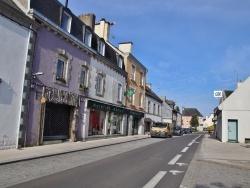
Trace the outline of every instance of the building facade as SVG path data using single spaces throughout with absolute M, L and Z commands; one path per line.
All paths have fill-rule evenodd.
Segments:
M 17 6 L 13 6 L 12 2 L 5 0 L 0 1 L 0 38 L 2 42 L 0 44 L 0 116 L 0 126 L 0 150 L 5 149 L 18 148 L 18 143 L 23 141 L 25 133 L 25 125 L 27 121 L 29 88 L 30 88 L 30 79 L 35 40 L 36 36 L 35 31 L 38 26 L 35 22 L 20 12 Z
M 241 83 L 235 91 L 227 91 L 223 90 L 223 96 L 218 107 L 215 110 L 215 118 L 217 122 L 215 133 L 217 138 L 224 142 L 229 142 L 250 143 L 250 129 L 248 117 L 250 116 L 250 102 L 249 98 L 250 86 L 250 76 L 248 79 Z
M 162 105 L 163 101 L 155 94 L 152 89 L 151 84 L 147 84 L 146 87 L 146 97 L 145 114 L 144 122 L 145 126 L 145 134 L 149 134 L 154 122 L 162 122 L 161 111 L 162 113 Z
M 183 106 L 182 113 L 182 120 L 183 124 L 182 125 L 183 128 L 189 128 L 191 127 L 190 122 L 192 118 L 193 115 L 196 115 L 198 118 L 199 125 L 198 125 L 201 131 L 203 128 L 202 129 L 203 121 L 203 117 L 201 113 L 195 108 L 184 108 Z

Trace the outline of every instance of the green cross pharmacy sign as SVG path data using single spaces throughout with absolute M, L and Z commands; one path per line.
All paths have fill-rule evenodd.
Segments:
M 124 92 L 124 95 L 128 95 L 132 96 L 134 93 L 134 89 L 130 89 L 129 91 Z

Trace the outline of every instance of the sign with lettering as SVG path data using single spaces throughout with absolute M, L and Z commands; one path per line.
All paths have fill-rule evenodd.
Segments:
M 142 112 L 140 112 L 132 110 L 127 109 L 120 107 L 110 105 L 103 103 L 98 102 L 96 101 L 88 100 L 88 102 L 87 107 L 93 109 L 104 111 L 108 111 L 113 112 L 119 114 L 125 114 L 140 118 L 143 118 L 144 117 L 144 113 Z
M 221 98 L 222 96 L 222 91 L 214 91 L 214 97 L 217 98 Z
M 78 106 L 79 100 L 79 95 L 65 91 L 54 88 L 45 87 L 44 90 L 43 97 L 45 100 L 46 101 L 55 103 L 60 104 L 64 104 L 72 106 Z

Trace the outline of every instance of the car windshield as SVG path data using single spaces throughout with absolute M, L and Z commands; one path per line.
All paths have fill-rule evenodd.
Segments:
M 164 128 L 168 125 L 167 124 L 161 123 L 157 123 L 152 126 L 154 127 Z
M 175 127 L 172 129 L 176 130 L 180 130 L 182 128 L 180 127 Z

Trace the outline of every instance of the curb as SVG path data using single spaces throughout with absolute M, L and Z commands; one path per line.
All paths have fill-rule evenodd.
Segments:
M 35 159 L 44 158 L 54 156 L 65 154 L 77 152 L 81 151 L 94 149 L 103 147 L 108 146 L 116 145 L 130 142 L 146 139 L 150 138 L 151 137 L 147 137 L 143 138 L 135 139 L 133 140 L 123 141 L 115 143 L 106 144 L 97 146 L 93 146 L 80 149 L 78 149 L 70 151 L 65 151 L 54 153 L 48 154 L 37 156 L 35 156 L 24 158 L 13 160 L 0 162 L 0 165 L 4 165 L 9 164 L 20 162 L 27 161 Z

